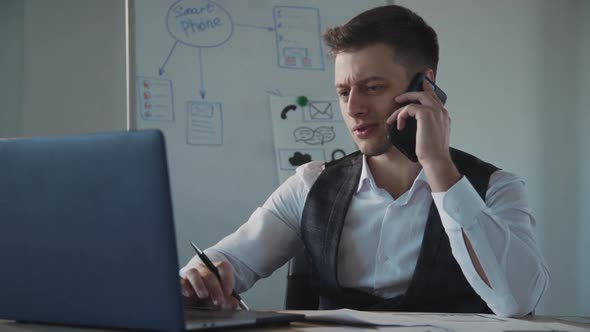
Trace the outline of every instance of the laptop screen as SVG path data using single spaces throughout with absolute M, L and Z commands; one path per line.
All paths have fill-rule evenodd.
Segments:
M 184 325 L 178 277 L 178 265 L 165 148 L 162 134 L 154 129 L 145 131 L 7 140 L 0 140 L 0 261 L 2 265 L 0 276 L 0 318 L 5 319 L 78 325 L 147 329 L 152 330 L 182 330 Z

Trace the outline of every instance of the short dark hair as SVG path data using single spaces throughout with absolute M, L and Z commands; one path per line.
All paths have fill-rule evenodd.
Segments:
M 419 72 L 427 67 L 433 69 L 436 73 L 439 57 L 439 47 L 436 33 L 433 28 L 429 25 L 418 15 L 409 9 L 395 5 L 390 5 L 370 9 L 358 15 L 343 25 L 328 29 L 323 35 L 323 39 L 330 49 L 330 53 L 334 58 L 339 52 L 355 51 L 376 44 L 381 43 L 392 46 L 397 62 Z

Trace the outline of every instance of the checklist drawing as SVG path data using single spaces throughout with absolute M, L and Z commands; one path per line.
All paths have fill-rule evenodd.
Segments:
M 147 77 L 143 77 L 137 76 L 137 83 L 138 110 L 142 120 L 159 121 L 174 121 L 174 101 L 172 87 L 172 83 L 170 80 Z
M 273 10 L 274 26 L 276 39 L 278 67 L 283 68 L 306 70 L 324 70 L 324 56 L 320 39 L 321 33 L 321 25 L 319 12 L 319 8 L 290 6 L 275 6 Z

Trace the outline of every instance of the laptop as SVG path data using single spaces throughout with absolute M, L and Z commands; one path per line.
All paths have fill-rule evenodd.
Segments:
M 304 315 L 270 312 L 238 311 L 185 311 L 179 283 L 176 244 L 164 139 L 159 130 L 78 135 L 72 136 L 0 140 L 0 315 L 0 319 L 44 323 L 112 328 L 171 331 L 284 324 L 303 319 Z

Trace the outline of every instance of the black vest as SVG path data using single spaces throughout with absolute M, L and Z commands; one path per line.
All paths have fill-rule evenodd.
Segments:
M 345 289 L 340 286 L 337 277 L 337 257 L 340 238 L 346 214 L 351 200 L 358 186 L 362 167 L 362 154 L 356 152 L 341 159 L 328 163 L 310 190 L 303 211 L 301 225 L 302 237 L 306 248 L 305 253 L 309 270 L 309 281 L 312 287 L 306 297 L 306 303 L 314 303 L 318 309 L 350 308 L 360 310 L 414 311 L 429 312 L 462 312 L 491 313 L 490 309 L 469 284 L 452 254 L 448 237 L 443 227 L 435 203 L 431 205 L 420 252 L 417 264 L 409 287 L 404 295 L 390 299 L 385 299 L 353 289 Z M 490 176 L 498 168 L 464 152 L 451 148 L 451 156 L 460 173 L 466 177 L 484 200 Z

